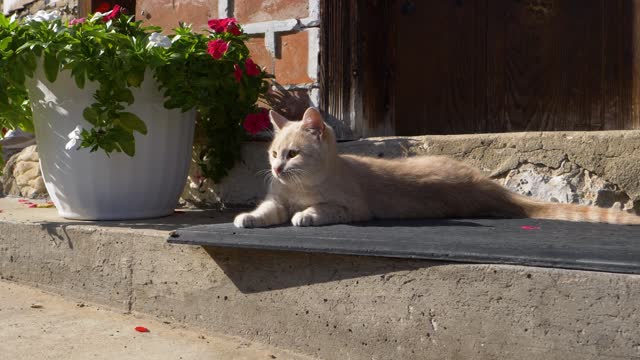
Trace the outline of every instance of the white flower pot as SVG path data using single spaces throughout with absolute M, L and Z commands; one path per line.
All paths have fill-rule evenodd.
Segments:
M 148 73 L 141 87 L 132 89 L 136 102 L 125 110 L 136 114 L 146 123 L 148 130 L 147 136 L 135 133 L 136 151 L 134 158 L 121 153 L 112 153 L 109 157 L 101 150 L 91 153 L 88 149 L 66 150 L 67 136 L 78 124 L 89 130 L 92 126 L 82 116 L 83 110 L 93 102 L 93 96 L 97 84 L 87 82 L 84 89 L 78 89 L 68 70 L 61 72 L 54 84 L 47 81 L 40 66 L 33 80 L 29 79 L 27 85 L 31 101 L 41 168 L 46 187 L 61 216 L 69 219 L 92 220 L 114 220 L 158 217 L 172 214 L 184 187 L 190 162 L 195 121 L 195 111 L 183 113 L 179 110 L 166 110 L 163 105 L 164 98 L 158 90 L 156 80 Z

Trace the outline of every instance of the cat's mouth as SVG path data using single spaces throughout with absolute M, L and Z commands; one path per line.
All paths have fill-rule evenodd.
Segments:
M 274 171 L 273 174 L 274 178 L 281 182 L 282 184 L 286 184 L 295 183 L 297 179 L 296 175 L 291 171 L 285 170 L 278 174 L 277 175 Z

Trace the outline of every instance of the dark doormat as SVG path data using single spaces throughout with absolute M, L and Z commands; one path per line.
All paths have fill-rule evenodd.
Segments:
M 169 239 L 169 243 L 207 246 L 371 256 L 479 263 L 510 264 L 640 274 L 640 226 L 627 226 L 524 219 L 447 219 L 443 220 L 396 220 L 302 228 L 287 226 L 257 229 L 237 229 L 231 224 L 200 225 L 181 229 L 173 233 Z

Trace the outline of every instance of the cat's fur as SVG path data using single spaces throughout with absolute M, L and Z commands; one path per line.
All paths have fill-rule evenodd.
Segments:
M 269 113 L 276 133 L 269 150 L 273 178 L 267 198 L 254 211 L 238 215 L 233 222 L 238 227 L 262 227 L 290 222 L 296 226 L 309 226 L 389 218 L 505 217 L 523 217 L 620 224 L 640 224 L 640 217 L 621 211 L 569 204 L 545 203 L 512 192 L 485 177 L 477 170 L 461 162 L 442 156 L 424 156 L 392 160 L 337 154 L 335 135 L 316 109 L 310 107 L 305 113 L 302 121 L 289 121 L 273 111 Z

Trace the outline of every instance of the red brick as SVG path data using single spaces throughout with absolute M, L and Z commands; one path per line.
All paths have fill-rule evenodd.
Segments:
M 264 37 L 252 37 L 246 44 L 250 51 L 251 56 L 255 63 L 261 67 L 265 67 L 267 72 L 273 74 L 275 70 L 274 66 L 275 64 L 274 58 L 272 56 L 265 47 L 265 42 Z
M 308 33 L 304 31 L 300 32 L 281 35 L 281 58 L 275 60 L 275 71 L 276 81 L 283 85 L 310 83 L 314 81 L 309 78 L 307 69 L 308 63 Z
M 177 28 L 180 21 L 193 24 L 193 29 L 197 31 L 207 28 L 207 23 L 208 19 L 217 16 L 217 12 L 218 0 L 137 0 L 136 9 L 138 19 L 144 20 L 145 25 L 161 26 L 166 33 L 170 33 L 172 29 Z M 140 15 L 143 10 L 146 15 Z
M 309 16 L 308 0 L 236 0 L 234 14 L 240 23 L 249 23 L 276 20 L 282 20 L 296 18 L 304 18 Z

